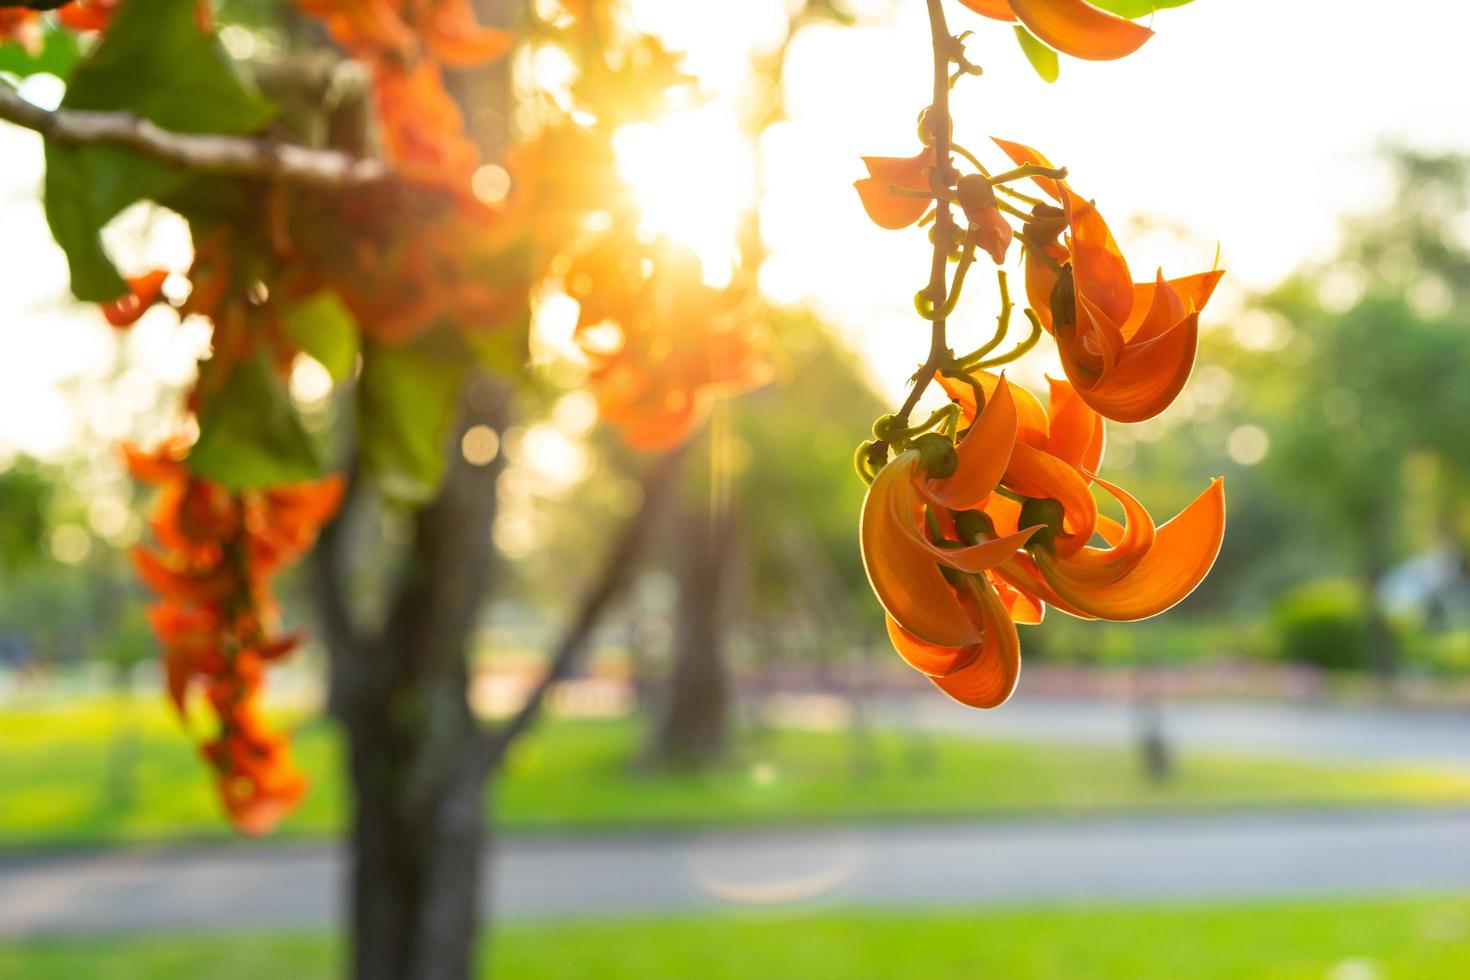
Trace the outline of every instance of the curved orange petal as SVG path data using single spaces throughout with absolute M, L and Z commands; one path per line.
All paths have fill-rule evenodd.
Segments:
M 1032 559 L 1025 554 L 1018 554 L 995 569 L 995 575 L 1008 585 L 1025 595 L 1077 618 L 1087 620 L 1095 620 L 1100 618 L 1076 606 L 1061 596 L 1048 582 Z
M 1087 60 L 1114 60 L 1133 53 L 1153 35 L 1151 29 L 1102 10 L 1082 0 L 1010 0 L 1010 5 L 1021 22 L 1040 40 L 1061 53 Z
M 959 0 L 961 5 L 979 14 L 999 21 L 1012 22 L 1016 20 L 1016 15 L 1008 0 Z
M 1024 496 L 1035 498 L 1049 498 L 1057 500 L 1064 510 L 1064 533 L 1058 535 L 1055 543 L 1058 554 L 1068 558 L 1088 544 L 1096 529 L 1098 510 L 1087 481 L 1070 465 L 1050 454 L 1023 444 L 1017 443 L 1004 479 L 1005 484 Z
M 892 230 L 908 227 L 921 219 L 932 203 L 928 199 L 904 196 L 892 193 L 889 182 L 870 177 L 853 182 L 869 219 L 881 227 Z
M 1069 242 L 1079 307 L 1084 296 L 1106 314 L 1114 324 L 1125 322 L 1131 311 L 1134 297 L 1133 284 L 1126 260 L 1110 230 L 1095 206 L 1063 184 L 1061 188 L 1070 230 Z
M 1167 285 L 1178 297 L 1185 311 L 1203 311 L 1216 286 L 1224 274 L 1224 270 L 1215 270 L 1166 281 Z M 1145 318 L 1153 308 L 1157 281 L 1134 284 L 1134 299 L 1133 308 L 1128 321 L 1119 327 L 1125 340 L 1147 340 L 1149 336 L 1138 336 Z M 1164 325 L 1165 329 L 1178 320 L 1177 316 L 1174 321 Z
M 1003 602 L 988 582 L 982 580 L 970 584 L 971 593 L 980 606 L 984 637 L 979 653 L 965 666 L 943 677 L 930 677 L 930 681 L 952 698 L 971 707 L 992 708 L 1004 703 L 1012 694 L 1017 684 L 1020 668 L 1020 646 L 1014 622 L 1010 618 Z
M 1107 370 L 1089 387 L 1079 387 L 1079 395 L 1103 416 L 1121 422 L 1138 422 L 1154 417 L 1168 407 L 1181 391 L 1192 371 L 1198 344 L 1198 313 L 1191 313 L 1169 331 L 1140 345 L 1129 345 L 1117 363 Z
M 1076 587 L 1098 588 L 1112 584 L 1131 572 L 1152 547 L 1156 539 L 1156 529 L 1153 520 L 1141 503 L 1121 488 L 1098 478 L 1097 483 L 1121 502 L 1125 513 L 1125 524 L 1120 526 L 1109 518 L 1099 517 L 1099 530 L 1111 546 L 1106 549 L 1086 547 L 1064 562 L 1057 562 L 1057 568 L 1065 567 L 1066 579 Z
M 1013 622 L 1018 624 L 1037 625 L 1044 620 L 1045 606 L 1041 600 L 1014 587 L 1003 579 L 996 577 L 991 583 L 1001 597 Z
M 995 137 L 991 139 L 1017 166 L 1032 165 L 1055 169 L 1054 165 L 1041 153 L 1028 145 Z M 1054 179 L 1043 177 L 1031 177 L 1032 181 L 1043 191 L 1058 202 L 1062 202 L 1061 183 Z
M 865 156 L 861 158 L 871 178 L 890 184 L 917 190 L 929 190 L 930 186 L 927 170 L 932 165 L 933 149 L 925 148 L 912 157 Z
M 996 487 L 1005 473 L 1016 440 L 1017 426 L 1017 410 L 1007 382 L 1003 375 L 993 390 L 987 394 L 986 405 L 957 448 L 958 463 L 954 474 L 942 479 L 928 479 L 924 485 L 926 495 L 937 504 L 957 510 L 966 510 L 980 506 Z
M 1024 547 L 1040 526 L 1038 525 L 1013 533 L 965 547 L 947 549 L 934 544 L 914 529 L 914 537 L 931 555 L 935 561 L 960 571 L 979 574 L 997 567 Z
M 1017 440 L 1038 447 L 1043 446 L 1048 436 L 1049 422 L 1046 410 L 1035 396 L 1025 387 L 1007 384 L 1015 408 L 1017 420 Z M 976 416 L 976 398 L 972 387 L 964 380 L 939 375 L 936 379 L 951 400 L 961 406 L 963 423 L 972 423 Z M 975 371 L 973 376 L 989 400 L 999 385 L 1000 376 L 982 371 Z
M 1192 592 L 1212 567 L 1222 541 L 1225 525 L 1225 505 L 1222 479 L 1216 478 L 1201 495 L 1172 520 L 1158 528 L 1153 545 L 1128 574 L 1109 586 L 1091 587 L 1078 581 L 1065 562 L 1043 555 L 1036 555 L 1035 565 L 1057 596 L 1063 599 L 1062 609 L 1073 608 L 1093 617 L 1116 621 L 1131 621 L 1152 617 L 1174 605 Z M 1015 558 L 1001 568 L 1007 572 L 1019 566 Z
M 1050 408 L 1051 424 L 1049 437 L 1042 449 L 1089 475 L 1096 472 L 1102 454 L 1105 436 L 1102 417 L 1083 401 L 1070 381 L 1048 378 L 1050 393 Z
M 881 470 L 866 494 L 860 524 L 861 554 L 868 579 L 881 604 L 905 629 L 928 642 L 943 646 L 963 646 L 981 641 L 981 631 L 962 608 L 939 569 L 930 550 L 917 541 L 912 529 L 917 526 L 922 503 L 914 480 L 919 458 L 917 451 L 907 450 Z
M 908 666 L 930 677 L 943 677 L 963 668 L 973 662 L 980 653 L 983 645 L 979 643 L 958 647 L 939 646 L 925 641 L 904 629 L 890 614 L 885 617 L 887 632 L 895 650 Z

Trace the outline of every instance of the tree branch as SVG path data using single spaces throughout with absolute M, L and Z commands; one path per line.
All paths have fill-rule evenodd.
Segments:
M 497 767 L 512 744 L 537 722 L 551 688 L 571 673 L 584 649 L 587 639 L 606 608 L 631 578 L 629 571 L 636 559 L 653 519 L 661 510 L 664 499 L 679 470 L 685 450 L 678 449 L 651 463 L 642 478 L 643 503 L 639 511 L 626 520 L 620 536 L 605 556 L 603 565 L 555 650 L 548 669 L 516 714 L 500 728 L 486 732 L 483 762 L 488 768 Z
M 48 110 L 24 100 L 14 88 L 0 80 L 0 119 L 41 134 L 47 139 L 60 145 L 111 145 L 125 147 L 162 162 L 203 174 L 258 178 L 330 188 L 349 188 L 389 180 L 393 173 L 385 164 L 332 150 L 314 149 L 269 139 L 208 134 L 179 133 L 167 130 L 144 118 L 123 111 Z

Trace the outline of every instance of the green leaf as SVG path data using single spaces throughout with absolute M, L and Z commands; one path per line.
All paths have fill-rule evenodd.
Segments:
M 1036 38 L 1023 26 L 1017 25 L 1014 29 L 1021 48 L 1033 68 L 1040 77 L 1048 83 L 1055 83 L 1059 76 L 1059 61 L 1057 53 Z
M 531 316 L 529 306 L 515 315 L 496 325 L 493 329 L 472 331 L 462 335 L 466 344 L 474 355 L 477 363 L 484 368 L 495 373 L 513 376 L 524 376 L 526 366 L 530 359 L 530 344 L 529 339 Z
M 389 499 L 406 504 L 421 504 L 432 498 L 442 478 L 446 462 L 446 437 L 472 357 L 452 333 L 441 329 L 410 344 L 393 347 L 369 343 L 364 346 L 358 398 L 358 432 L 364 467 Z
M 64 79 L 81 56 L 80 47 L 76 35 L 70 31 L 48 24 L 44 31 L 41 49 L 33 55 L 17 42 L 0 42 L 0 71 L 7 72 L 23 78 L 33 74 L 48 73 Z
M 359 349 L 356 320 L 333 290 L 323 290 L 290 306 L 282 313 L 282 323 L 287 334 L 296 345 L 324 366 L 334 381 L 340 382 L 349 376 L 355 367 Z
M 132 0 L 120 6 L 109 29 L 94 50 L 76 66 L 62 104 L 65 108 L 130 111 L 176 132 L 242 134 L 257 130 L 273 115 L 271 105 L 247 87 L 213 34 L 198 29 L 195 0 Z M 107 146 L 66 147 L 48 143 L 45 205 L 53 235 L 69 257 L 73 292 L 79 299 L 100 302 L 119 296 L 126 288 L 100 243 L 99 232 L 117 213 L 137 201 L 162 197 L 188 180 L 187 173 L 124 149 Z
M 1128 19 L 1135 19 L 1148 16 L 1160 9 L 1180 7 L 1192 2 L 1192 0 L 1089 0 L 1093 5 Z
M 236 366 L 220 389 L 214 392 L 199 415 L 200 435 L 188 458 L 190 470 L 234 490 L 310 480 L 321 476 L 323 469 L 317 448 L 303 426 L 282 382 L 270 368 L 263 354 Z

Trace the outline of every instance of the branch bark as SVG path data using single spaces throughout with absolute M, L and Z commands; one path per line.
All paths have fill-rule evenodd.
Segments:
M 0 119 L 36 132 L 54 143 L 70 146 L 103 145 L 122 146 L 159 161 L 202 174 L 255 178 L 333 189 L 346 189 L 379 183 L 393 177 L 393 170 L 380 161 L 361 158 L 334 150 L 314 149 L 263 138 L 173 132 L 133 113 L 63 109 L 49 110 L 24 100 L 14 88 L 0 80 Z
M 640 511 L 627 520 L 618 539 L 606 554 L 603 564 L 557 647 L 547 671 L 515 715 L 499 729 L 487 733 L 483 763 L 492 769 L 498 766 L 511 745 L 537 722 L 551 687 L 571 673 L 585 647 L 588 637 L 607 607 L 630 578 L 627 572 L 638 556 L 653 519 L 660 510 L 680 468 L 685 450 L 679 449 L 666 455 L 650 464 L 642 479 L 643 502 Z

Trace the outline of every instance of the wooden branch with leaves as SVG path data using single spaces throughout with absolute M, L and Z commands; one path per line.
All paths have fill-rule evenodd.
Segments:
M 0 80 L 0 119 L 36 132 L 52 142 L 65 146 L 108 145 L 125 147 L 156 160 L 202 174 L 254 178 L 335 189 L 348 189 L 381 182 L 392 177 L 392 171 L 386 164 L 333 150 L 315 149 L 266 138 L 173 132 L 129 112 L 61 109 L 49 110 L 27 101 L 10 85 Z

